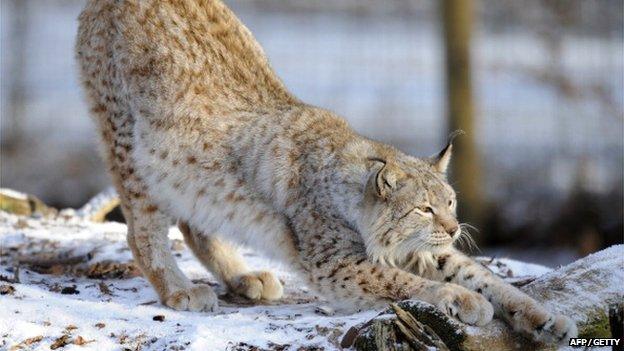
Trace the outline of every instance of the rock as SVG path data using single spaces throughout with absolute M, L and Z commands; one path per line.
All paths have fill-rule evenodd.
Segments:
M 63 287 L 60 291 L 61 294 L 68 295 L 79 294 L 80 292 L 80 291 L 76 289 L 76 285 L 72 285 L 72 286 Z
M 54 340 L 54 342 L 50 345 L 50 349 L 53 350 L 60 348 L 64 348 L 63 347 L 72 343 L 72 339 L 70 335 L 64 334 L 63 335 Z
M 165 320 L 165 316 L 163 315 L 156 315 L 151 318 L 155 321 L 162 322 Z
M 0 287 L 0 295 L 12 295 L 15 293 L 15 289 L 12 285 L 6 284 L 1 284 Z

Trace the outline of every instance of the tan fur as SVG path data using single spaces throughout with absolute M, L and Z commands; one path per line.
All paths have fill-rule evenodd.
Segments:
M 564 317 L 554 317 L 525 295 L 498 280 L 474 262 L 451 249 L 453 243 L 463 233 L 455 215 L 456 196 L 444 177 L 452 149 L 450 143 L 435 159 L 419 159 L 404 154 L 391 147 L 363 138 L 352 131 L 343 119 L 326 110 L 304 104 L 287 91 L 271 69 L 259 45 L 229 9 L 217 0 L 160 1 L 152 0 L 90 0 L 80 17 L 77 55 L 88 100 L 101 135 L 103 149 L 129 224 L 128 241 L 136 260 L 164 303 L 175 309 L 214 310 L 217 300 L 209 286 L 194 286 L 178 268 L 168 248 L 166 233 L 172 219 L 179 220 L 186 240 L 198 259 L 232 290 L 253 299 L 279 299 L 282 289 L 278 280 L 269 272 L 251 272 L 228 242 L 247 245 L 283 261 L 302 274 L 313 288 L 344 307 L 367 308 L 410 297 L 424 300 L 468 323 L 482 325 L 490 321 L 495 310 L 519 330 L 545 341 L 575 335 L 574 325 Z M 435 268 L 444 260 L 443 269 Z

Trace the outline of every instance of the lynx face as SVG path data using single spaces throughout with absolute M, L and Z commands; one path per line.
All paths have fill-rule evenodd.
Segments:
M 366 243 L 368 253 L 374 260 L 393 265 L 403 262 L 415 252 L 435 252 L 450 247 L 461 235 L 460 225 L 456 217 L 457 202 L 455 192 L 446 180 L 445 174 L 451 154 L 451 143 L 433 160 L 410 158 L 402 160 L 394 160 L 372 159 L 376 164 L 368 182 L 362 203 L 361 233 Z

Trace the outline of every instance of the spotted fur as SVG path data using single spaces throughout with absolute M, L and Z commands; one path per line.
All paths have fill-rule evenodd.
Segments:
M 366 139 L 350 129 L 345 120 L 324 109 L 305 104 L 291 94 L 273 72 L 258 43 L 225 5 L 217 0 L 90 0 L 81 14 L 76 49 L 83 85 L 102 140 L 102 147 L 128 223 L 128 241 L 136 261 L 166 306 L 182 310 L 215 310 L 218 301 L 210 286 L 192 284 L 178 267 L 167 245 L 167 229 L 173 220 L 178 220 L 186 241 L 199 260 L 231 290 L 252 299 L 278 299 L 282 293 L 281 283 L 270 273 L 250 270 L 231 245 L 249 245 L 297 269 L 313 288 L 345 308 L 368 308 L 403 299 L 414 298 L 426 301 L 467 323 L 481 325 L 490 322 L 494 311 L 521 331 L 543 341 L 575 335 L 572 323 L 564 317 L 552 315 L 528 297 L 494 277 L 478 265 L 450 248 L 462 233 L 455 215 L 456 198 L 444 175 L 453 148 L 450 143 L 437 157 L 420 159 L 403 154 L 392 147 Z

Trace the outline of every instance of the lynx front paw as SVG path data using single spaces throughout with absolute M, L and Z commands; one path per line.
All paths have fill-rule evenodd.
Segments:
M 218 307 L 218 299 L 212 288 L 208 285 L 198 284 L 186 289 L 176 291 L 165 299 L 165 305 L 176 310 L 201 311 L 207 311 L 216 312 Z
M 434 303 L 441 310 L 451 316 L 459 318 L 464 323 L 481 326 L 485 325 L 491 321 L 493 316 L 493 306 L 480 294 L 471 291 L 461 286 L 453 284 L 445 284 L 438 289 Z
M 275 300 L 281 298 L 283 291 L 281 283 L 273 273 L 265 271 L 253 272 L 244 274 L 237 277 L 230 283 L 232 291 L 235 293 L 253 300 L 258 300 L 262 299 L 269 300 Z
M 577 337 L 578 333 L 576 325 L 572 320 L 565 316 L 561 315 L 555 315 L 548 312 L 538 305 L 529 307 L 524 312 L 517 312 L 513 319 L 517 326 L 532 336 L 533 339 L 537 341 L 550 344 L 559 343 L 563 343 L 570 338 Z
M 565 316 L 560 315 L 555 317 L 555 323 L 553 323 L 553 327 L 548 331 L 549 338 L 555 340 L 559 343 L 564 342 L 571 338 L 576 338 L 578 335 L 578 330 L 574 321 L 569 318 Z
M 544 328 L 543 332 L 539 333 L 537 339 L 544 342 L 551 343 L 562 343 L 566 342 L 569 338 L 573 338 L 578 336 L 578 331 L 575 322 L 568 318 L 562 315 L 557 315 L 559 316 L 554 316 L 554 322 L 550 328 Z

